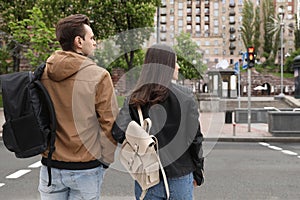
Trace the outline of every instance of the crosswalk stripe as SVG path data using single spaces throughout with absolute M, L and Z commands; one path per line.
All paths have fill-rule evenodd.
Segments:
M 38 168 L 42 166 L 42 165 L 41 161 L 39 161 L 37 162 L 32 164 L 27 167 L 29 168 Z
M 0 183 L 0 187 L 4 186 L 6 184 L 4 183 Z
M 290 155 L 299 155 L 297 153 L 287 150 L 282 150 L 282 153 Z
M 21 169 L 23 170 L 19 170 L 14 173 L 5 177 L 8 179 L 15 179 L 20 177 L 30 172 L 32 170 L 26 169 Z

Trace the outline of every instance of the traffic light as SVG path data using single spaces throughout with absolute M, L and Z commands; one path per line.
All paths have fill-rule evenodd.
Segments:
M 254 51 L 255 53 L 255 48 L 253 47 L 249 47 L 247 48 L 247 52 L 248 58 L 247 56 L 248 67 L 250 68 L 254 67 L 255 63 L 255 55 Z

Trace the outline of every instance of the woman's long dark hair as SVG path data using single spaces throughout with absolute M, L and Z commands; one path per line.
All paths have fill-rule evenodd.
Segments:
M 152 105 L 164 101 L 168 97 L 169 91 L 168 87 L 170 86 L 171 81 L 173 77 L 176 60 L 176 55 L 174 50 L 170 46 L 162 44 L 155 44 L 147 50 L 142 70 L 136 86 L 130 98 L 129 104 L 137 106 L 139 105 L 142 106 L 146 104 Z

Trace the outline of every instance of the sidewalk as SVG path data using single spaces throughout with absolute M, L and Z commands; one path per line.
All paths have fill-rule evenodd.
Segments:
M 250 132 L 247 130 L 249 129 L 248 124 L 236 124 L 235 127 L 231 124 L 225 124 L 225 112 L 210 113 L 204 112 L 206 113 L 200 113 L 200 120 L 202 132 L 206 141 L 222 141 L 235 142 L 233 141 L 240 142 L 266 142 L 270 141 L 279 142 L 300 142 L 300 137 L 275 137 L 271 135 L 268 131 L 268 124 L 257 123 L 255 124 L 250 124 Z M 5 121 L 2 107 L 0 109 L 0 140 L 2 140 L 2 126 Z
M 246 124 L 235 124 L 235 127 L 232 123 L 228 124 L 225 123 L 225 112 L 219 112 L 217 113 L 200 113 L 200 121 L 203 134 L 206 141 L 210 141 L 210 140 L 214 141 L 219 140 L 217 141 L 240 142 L 271 142 L 269 141 L 278 142 L 300 142 L 300 137 L 275 137 L 270 133 L 268 131 L 268 124 L 260 123 L 253 123 L 249 126 L 246 122 Z M 249 129 L 250 128 L 250 132 Z

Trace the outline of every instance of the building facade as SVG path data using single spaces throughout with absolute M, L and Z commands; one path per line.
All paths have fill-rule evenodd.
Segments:
M 245 0 L 162 0 L 162 5 L 159 10 L 159 14 L 155 17 L 156 23 L 159 19 L 159 32 L 154 37 L 156 41 L 173 45 L 177 43 L 175 37 L 182 32 L 186 32 L 190 33 L 193 40 L 197 43 L 202 54 L 204 63 L 208 65 L 208 67 L 212 67 L 221 61 L 226 60 L 231 66 L 242 57 L 241 54 L 246 51 L 242 38 L 242 33 L 241 29 L 242 25 L 242 13 Z M 295 23 L 295 16 L 298 12 L 298 0 L 274 0 L 275 14 L 277 16 L 279 7 L 284 7 L 284 16 L 283 20 L 284 26 L 284 42 L 283 46 L 284 50 L 284 55 L 288 56 L 288 53 L 294 51 L 294 35 L 292 27 Z M 254 6 L 262 5 L 263 1 L 253 0 Z M 264 38 L 260 38 L 262 44 Z

